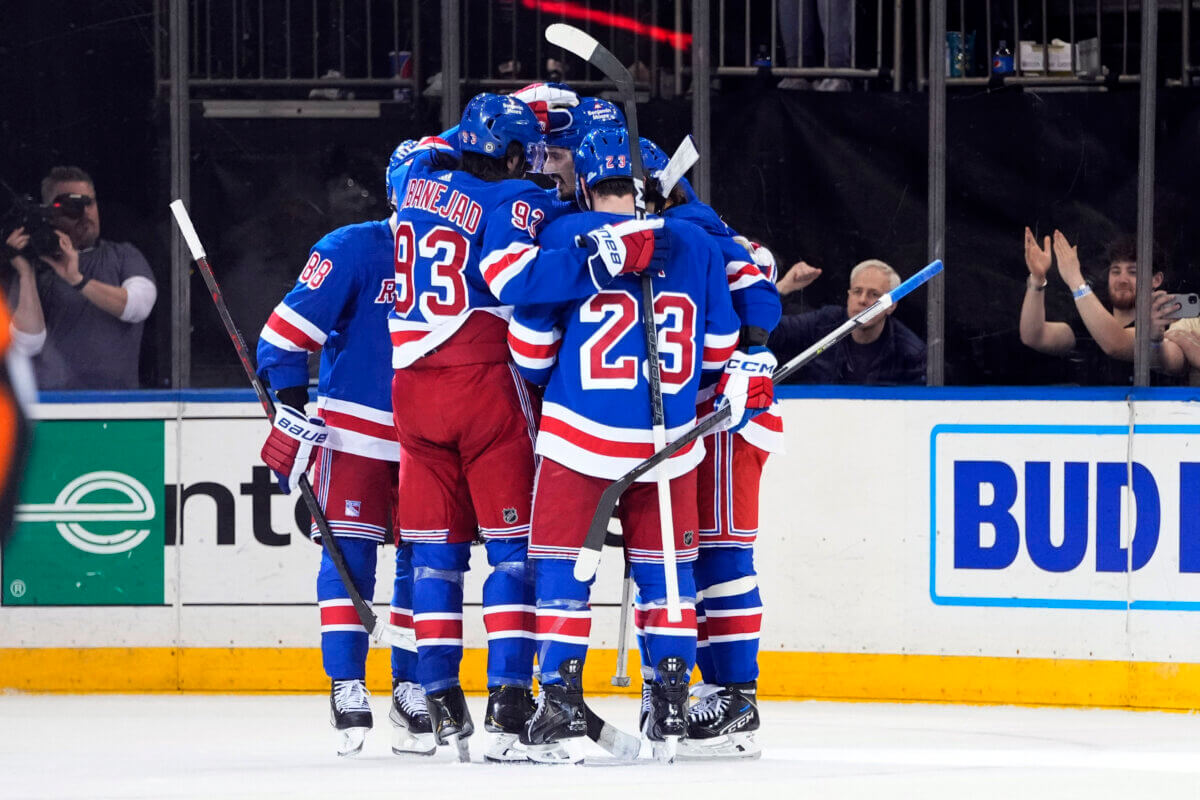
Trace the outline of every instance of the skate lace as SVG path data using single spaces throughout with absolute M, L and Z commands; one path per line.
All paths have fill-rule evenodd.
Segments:
M 539 694 L 536 706 L 530 718 L 528 725 L 532 727 L 536 723 L 545 715 L 548 705 L 544 688 Z
M 404 713 L 412 717 L 428 716 L 428 710 L 427 701 L 423 690 L 411 683 L 398 684 L 395 691 L 395 697 L 397 704 Z
M 365 685 L 364 681 L 357 680 L 335 681 L 334 688 L 334 701 L 338 712 L 357 711 L 369 711 L 370 707 L 367 699 L 370 694 Z
M 689 710 L 688 715 L 691 720 L 698 723 L 707 723 L 717 720 L 724 714 L 729 702 L 729 696 L 724 692 L 714 692 L 700 699 L 698 703 Z

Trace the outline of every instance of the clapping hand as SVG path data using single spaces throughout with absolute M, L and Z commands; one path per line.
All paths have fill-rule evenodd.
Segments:
M 1038 285 L 1044 284 L 1052 264 L 1051 245 L 1051 240 L 1049 236 L 1044 237 L 1044 245 L 1040 248 L 1030 228 L 1026 226 L 1024 239 L 1025 253 L 1025 261 L 1030 274 Z

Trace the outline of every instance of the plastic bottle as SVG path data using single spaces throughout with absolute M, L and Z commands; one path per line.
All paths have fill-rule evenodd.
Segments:
M 1014 71 L 1014 63 L 1012 51 L 1008 48 L 1006 40 L 1000 40 L 999 45 L 992 59 L 992 73 L 996 75 L 1011 75 Z

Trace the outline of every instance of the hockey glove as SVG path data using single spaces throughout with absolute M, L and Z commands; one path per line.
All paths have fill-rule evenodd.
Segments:
M 571 126 L 572 118 L 568 109 L 579 104 L 579 96 L 564 84 L 556 83 L 534 83 L 513 92 L 511 96 L 525 103 L 534 113 L 538 120 L 543 134 Z
M 732 238 L 747 251 L 752 261 L 769 280 L 775 281 L 777 267 L 775 258 L 772 252 L 767 248 L 742 236 L 736 236 Z
M 323 446 L 327 437 L 325 422 L 319 418 L 307 418 L 300 412 L 286 405 L 279 405 L 272 429 L 261 451 L 261 459 L 275 472 L 280 488 L 284 494 L 290 494 L 299 484 L 301 476 L 307 473 L 315 458 L 314 447 Z
M 724 372 L 717 382 L 714 410 L 719 410 L 727 403 L 731 409 L 729 430 L 735 432 L 742 429 L 753 417 L 768 410 L 773 402 L 773 374 L 777 365 L 777 359 L 765 346 L 751 346 L 748 351 L 736 350 L 727 363 Z
M 602 286 L 621 274 L 640 273 L 648 268 L 661 269 L 665 266 L 669 249 L 662 218 L 649 218 L 641 220 L 631 220 L 614 224 L 607 224 L 587 233 L 581 240 L 589 252 L 588 264 L 597 287 Z

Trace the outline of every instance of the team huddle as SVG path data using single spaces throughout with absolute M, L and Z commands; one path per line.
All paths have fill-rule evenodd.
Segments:
M 389 622 L 414 631 L 416 648 L 393 647 L 393 751 L 428 755 L 453 742 L 462 754 L 475 728 L 458 679 L 463 645 L 463 582 L 473 543 L 482 542 L 490 568 L 482 598 L 487 641 L 486 761 L 571 763 L 567 740 L 590 734 L 582 681 L 591 622 L 590 581 L 577 580 L 573 567 L 604 488 L 656 452 L 647 336 L 643 332 L 643 276 L 651 278 L 665 439 L 677 439 L 713 408 L 731 407 L 731 427 L 682 448 L 623 494 L 617 510 L 629 572 L 637 588 L 634 619 L 644 679 L 639 729 L 657 753 L 687 759 L 759 756 L 756 686 L 761 605 L 753 562 L 760 476 L 768 454 L 782 450 L 782 425 L 773 403 L 774 358 L 764 345 L 781 316 L 771 254 L 733 232 L 684 180 L 663 182 L 668 156 L 650 140 L 630 141 L 622 111 L 604 99 L 581 97 L 562 84 L 535 84 L 508 96 L 481 94 L 472 99 L 455 129 L 395 148 L 385 177 L 392 217 L 341 228 L 318 240 L 295 286 L 275 309 L 259 337 L 258 370 L 281 404 L 261 456 L 289 492 L 312 467 L 312 485 L 361 597 L 373 597 L 378 544 L 394 540 L 397 561 Z M 317 578 L 323 663 L 332 682 L 331 713 L 342 756 L 359 752 L 372 722 L 365 677 L 368 636 L 326 551 Z M 308 353 L 321 353 L 316 417 L 308 417 Z M 646 217 L 635 213 L 634 146 L 644 166 Z M 669 485 L 670 529 L 663 533 L 659 490 Z M 524 177 L 538 171 L 554 179 L 551 191 Z M 688 692 L 696 666 L 703 681 Z

